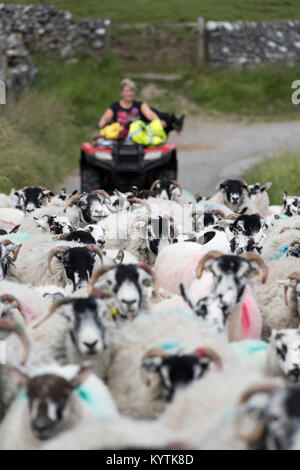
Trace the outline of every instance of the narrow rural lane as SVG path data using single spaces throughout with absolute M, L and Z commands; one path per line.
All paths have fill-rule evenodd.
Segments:
M 249 167 L 267 157 L 271 157 L 278 152 L 287 150 L 300 151 L 300 121 L 260 123 L 247 124 L 243 122 L 207 119 L 200 117 L 186 122 L 185 128 L 181 135 L 171 134 L 170 141 L 176 143 L 178 149 L 179 171 L 178 179 L 184 187 L 193 193 L 197 192 L 204 195 L 211 195 L 220 179 L 240 177 Z M 79 171 L 75 170 L 65 181 L 64 185 L 69 190 L 79 188 Z

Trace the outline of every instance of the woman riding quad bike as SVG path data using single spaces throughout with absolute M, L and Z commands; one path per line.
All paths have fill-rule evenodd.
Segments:
M 138 186 L 139 189 L 148 188 L 155 179 L 177 179 L 177 158 L 175 144 L 166 143 L 167 135 L 164 130 L 163 126 L 170 127 L 170 116 L 178 126 L 176 130 L 181 130 L 183 123 L 183 117 L 179 119 L 167 114 L 163 115 L 169 120 L 168 124 L 164 119 L 160 120 L 158 114 L 151 109 L 146 103 L 134 99 L 136 88 L 135 83 L 128 79 L 124 79 L 121 84 L 121 94 L 122 98 L 119 102 L 115 102 L 105 111 L 98 124 L 101 129 L 102 138 L 97 138 L 94 145 L 83 143 L 81 149 L 81 191 L 86 192 L 101 188 L 110 193 L 115 189 L 122 191 L 128 191 L 132 185 Z M 112 121 L 116 123 L 111 126 L 107 125 Z M 145 122 L 151 122 L 146 128 Z M 114 138 L 107 139 L 110 135 Z

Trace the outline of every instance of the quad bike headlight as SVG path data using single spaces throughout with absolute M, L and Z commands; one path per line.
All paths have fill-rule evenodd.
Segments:
M 160 158 L 162 155 L 162 151 L 160 150 L 153 150 L 155 151 L 147 152 L 144 156 L 144 160 L 154 160 Z
M 101 160 L 112 160 L 112 154 L 107 152 L 97 151 L 96 150 L 95 155 L 96 157 Z

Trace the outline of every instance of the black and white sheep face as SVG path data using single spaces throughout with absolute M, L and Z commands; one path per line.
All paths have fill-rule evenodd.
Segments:
M 238 180 L 233 180 L 229 179 L 219 184 L 218 189 L 224 192 L 225 196 L 225 203 L 232 211 L 237 212 L 240 207 L 248 196 L 247 186 L 244 181 Z
M 152 288 L 152 277 L 147 271 L 138 265 L 130 264 L 124 265 L 120 264 L 120 265 L 113 267 L 101 276 L 97 283 L 97 288 L 114 293 L 122 308 L 121 317 L 130 318 L 135 317 L 146 304 Z
M 83 247 L 75 247 L 70 249 L 63 253 L 59 253 L 55 255 L 63 264 L 65 271 L 66 279 L 66 283 L 72 282 L 74 291 L 86 286 L 90 279 L 93 269 L 95 262 L 95 258 L 96 254 L 92 251 L 87 248 Z
M 48 199 L 54 196 L 54 193 L 43 188 L 37 187 L 32 187 L 30 188 L 25 188 L 22 190 L 16 192 L 15 194 L 19 199 L 16 208 L 22 209 L 26 210 L 27 213 L 31 213 L 35 210 L 42 207 L 46 196 Z
M 102 248 L 105 246 L 105 230 L 98 224 L 92 224 L 85 226 L 85 228 L 84 229 L 90 233 L 93 237 L 95 239 L 95 243 Z
M 38 226 L 42 228 L 43 230 L 48 231 L 55 235 L 59 235 L 65 233 L 70 233 L 75 230 L 68 217 L 60 214 L 56 216 L 52 216 L 46 215 L 39 219 L 35 217 L 34 218 Z
M 195 314 L 201 318 L 209 325 L 218 333 L 222 333 L 225 329 L 229 313 L 230 312 L 227 304 L 223 300 L 222 296 L 213 294 L 201 298 L 195 303 L 192 302 L 185 290 L 184 286 L 180 284 L 181 295 Z
M 273 330 L 271 338 L 271 347 L 275 347 L 279 367 L 288 380 L 294 383 L 300 383 L 300 331 L 297 329 L 283 329 L 278 331 Z
M 105 315 L 107 314 L 109 307 L 105 301 L 101 300 L 94 296 L 86 298 L 69 299 L 71 300 L 60 308 L 59 313 L 65 317 L 68 321 L 68 328 L 71 340 L 82 357 L 89 357 L 101 354 L 106 347 L 106 338 Z
M 248 251 L 255 251 L 260 254 L 262 250 L 262 242 L 265 236 L 264 225 L 260 217 L 256 214 L 251 215 L 244 215 L 238 216 L 234 222 L 229 226 L 225 230 L 226 235 L 230 241 L 231 251 L 236 254 L 241 254 Z
M 248 190 L 250 198 L 254 200 L 256 199 L 256 197 L 261 195 L 269 189 L 272 185 L 271 181 L 263 185 L 257 182 L 257 183 L 248 185 Z
M 144 372 L 144 380 L 148 386 L 152 388 L 154 392 L 158 392 L 159 397 L 169 403 L 173 398 L 177 390 L 187 386 L 188 384 L 197 379 L 201 378 L 207 369 L 210 362 L 209 358 L 200 358 L 195 355 L 167 355 L 165 356 L 161 356 L 153 357 L 144 361 L 141 366 L 141 367 Z
M 298 258 L 300 258 L 300 239 L 299 242 L 293 243 L 293 245 L 289 246 L 288 250 L 286 254 L 286 256 L 292 256 Z
M 300 197 L 294 196 L 288 196 L 286 191 L 284 191 L 283 196 L 283 200 L 284 214 L 288 216 L 299 215 L 300 213 Z
M 240 257 L 232 255 L 223 255 L 212 262 L 208 267 L 214 276 L 215 294 L 221 296 L 224 303 L 230 307 L 241 300 L 247 283 L 247 279 L 253 270 L 253 269 L 248 261 Z
M 181 191 L 177 184 L 176 184 L 171 180 L 160 180 L 155 186 L 155 190 L 158 194 L 161 199 L 168 200 L 173 200 L 180 197 L 181 195 Z
M 79 206 L 81 213 L 81 220 L 86 224 L 91 224 L 96 223 L 106 217 L 110 215 L 110 212 L 107 207 L 104 200 L 104 196 L 97 194 L 86 194 L 81 197 L 78 203 L 75 204 Z
M 257 415 L 257 422 L 259 429 L 256 436 L 256 441 L 251 445 L 252 449 L 259 450 L 300 450 L 300 391 L 299 387 L 291 386 L 283 388 L 279 388 L 269 393 L 255 395 L 250 398 L 245 405 L 245 412 L 251 413 Z M 258 398 L 260 399 L 258 404 Z
M 17 246 L 13 244 L 5 245 L 6 244 L 0 242 L 0 280 L 3 280 L 7 275 L 9 267 L 13 264 L 13 262 L 11 256 L 17 248 Z
M 17 369 L 12 369 L 12 375 L 19 386 L 26 389 L 28 400 L 30 427 L 35 437 L 40 440 L 46 440 L 54 436 L 63 429 L 71 411 L 69 405 L 72 394 L 76 388 L 84 382 L 92 370 L 92 366 L 87 366 L 83 365 L 77 374 L 73 379 L 68 380 L 61 376 L 54 374 L 41 374 L 30 378 Z

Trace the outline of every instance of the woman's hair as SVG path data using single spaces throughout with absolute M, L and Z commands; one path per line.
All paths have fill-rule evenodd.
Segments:
M 130 79 L 128 78 L 126 78 L 122 80 L 121 85 L 121 92 L 125 86 L 127 86 L 134 91 L 136 91 L 137 87 L 135 83 Z

